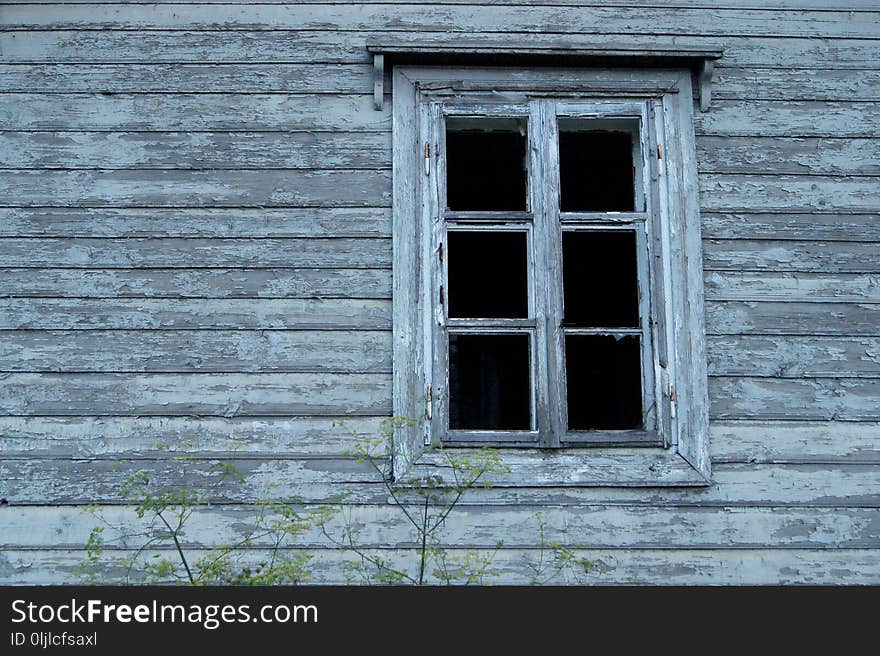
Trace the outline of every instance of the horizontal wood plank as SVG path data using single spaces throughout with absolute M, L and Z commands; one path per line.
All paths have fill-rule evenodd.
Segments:
M 64 330 L 99 329 L 317 329 L 391 329 L 390 301 L 344 299 L 322 300 L 300 299 L 189 299 L 0 299 L 0 329 L 60 329 Z
M 346 373 L 294 374 L 261 373 L 205 374 L 35 374 L 15 373 L 5 375 L 0 394 L 0 413 L 14 415 L 211 415 L 215 416 L 316 415 L 383 415 L 391 412 L 391 375 Z
M 102 168 L 176 169 L 347 168 L 391 168 L 391 136 L 389 132 L 181 132 L 27 131 L 0 133 L 0 168 Z M 764 174 L 880 175 L 880 139 L 703 136 L 696 141 L 699 170 L 705 173 Z
M 386 170 L 228 170 L 202 171 L 161 170 L 61 171 L 25 171 L 8 169 L 0 171 L 0 206 L 188 207 L 233 206 L 286 206 L 379 207 L 391 205 L 391 173 Z M 805 212 L 813 211 L 876 212 L 880 205 L 875 193 L 880 177 L 779 176 L 704 174 L 700 176 L 701 207 L 709 211 L 772 211 Z
M 880 423 L 848 422 L 810 422 L 806 421 L 762 422 L 747 421 L 729 422 L 715 421 L 710 426 L 709 446 L 713 463 L 750 463 L 880 463 Z
M 391 206 L 391 172 L 386 170 L 246 170 L 200 171 L 137 170 L 95 171 L 21 171 L 0 169 L 0 205 L 6 206 L 195 207 L 250 207 L 287 206 L 374 207 Z
M 280 169 L 391 168 L 391 132 L 167 132 L 0 132 L 0 168 L 80 168 L 197 169 Z
M 856 549 L 793 549 L 641 550 L 633 549 L 619 550 L 583 549 L 573 553 L 594 562 L 598 566 L 578 579 L 565 570 L 542 583 L 568 584 L 623 585 L 792 585 L 801 584 L 824 585 L 867 585 L 880 583 L 880 559 L 876 550 Z M 0 555 L 0 576 L 4 584 L 70 584 L 80 582 L 81 564 L 86 555 L 84 550 L 8 550 Z M 497 575 L 487 577 L 488 582 L 497 585 L 534 585 L 534 573 L 530 567 L 540 562 L 541 554 L 538 550 L 503 549 L 497 552 L 494 548 L 475 552 L 449 550 L 450 558 L 488 558 L 492 564 L 489 569 Z M 315 551 L 309 569 L 312 583 L 349 583 L 345 575 L 347 563 L 354 563 L 355 556 L 334 549 Z M 396 565 L 414 574 L 418 571 L 418 550 L 399 549 L 391 554 L 386 550 L 369 552 L 372 556 L 393 557 Z M 102 569 L 102 583 L 130 584 L 127 565 L 109 565 Z M 269 550 L 248 551 L 244 564 L 254 565 L 270 556 Z M 197 559 L 207 552 L 193 551 L 191 555 Z M 158 552 L 145 552 L 145 559 Z
M 197 453 L 204 457 L 333 457 L 351 449 L 356 438 L 384 436 L 380 419 L 367 417 L 342 418 L 326 417 L 253 418 L 245 417 L 30 417 L 0 416 L 0 446 L 8 458 L 126 458 L 144 456 L 162 456 Z M 709 443 L 713 462 L 724 463 L 872 463 L 880 463 L 880 423 L 786 421 L 782 422 L 716 422 L 710 425 Z
M 374 30 L 379 25 L 390 31 L 409 33 L 423 31 L 525 33 L 567 32 L 588 33 L 619 33 L 781 36 L 812 36 L 818 33 L 826 37 L 878 38 L 875 22 L 871 20 L 878 12 L 853 14 L 845 11 L 813 11 L 783 12 L 749 9 L 717 9 L 715 20 L 707 20 L 706 10 L 677 7 L 567 7 L 563 18 L 558 9 L 550 7 L 456 5 L 355 5 L 342 12 L 334 5 L 181 5 L 171 15 L 159 5 L 59 5 L 50 13 L 39 5 L 9 5 L 4 13 L 7 29 L 182 29 L 207 30 L 230 29 L 286 29 L 295 30 L 336 29 L 344 31 Z
M 880 214 L 816 213 L 760 213 L 736 211 L 724 213 L 703 211 L 701 215 L 703 237 L 713 239 L 778 239 L 811 241 L 815 240 L 861 242 L 869 241 L 880 242 Z
M 372 107 L 372 95 L 221 94 L 54 94 L 0 93 L 0 117 L 6 130 L 151 131 L 172 129 L 179 131 L 232 131 L 251 132 L 259 130 L 293 131 L 388 131 L 391 126 L 389 102 L 378 112 Z M 871 102 L 724 100 L 713 100 L 711 112 L 694 114 L 697 136 L 822 137 L 880 138 L 880 104 Z
M 590 549 L 609 548 L 861 548 L 880 547 L 880 531 L 874 509 L 728 508 L 652 508 L 617 506 L 547 507 L 453 509 L 439 534 L 443 545 L 455 548 L 493 548 L 501 538 L 506 549 L 531 548 L 541 543 L 540 522 L 544 524 L 544 539 L 570 547 L 585 543 Z M 139 520 L 130 506 L 110 506 L 95 511 L 66 507 L 16 507 L 9 513 L 8 528 L 0 538 L 0 549 L 79 549 L 87 542 L 91 528 L 101 523 L 96 514 L 106 521 L 103 537 L 109 551 L 136 547 L 129 535 L 150 530 L 149 521 Z M 221 509 L 199 508 L 188 521 L 180 543 L 187 548 L 210 548 L 241 542 L 255 522 L 256 509 L 245 506 L 231 506 Z M 358 543 L 366 548 L 411 547 L 416 539 L 399 509 L 388 505 L 351 506 L 347 513 L 350 523 L 359 527 Z M 316 526 L 299 535 L 296 544 L 306 548 L 327 548 L 328 542 Z M 338 535 L 344 528 L 344 519 L 338 514 L 328 522 L 328 533 Z M 272 547 L 269 537 L 257 535 L 250 546 L 258 548 Z M 153 546 L 166 549 L 170 546 L 162 539 Z
M 698 169 L 702 172 L 742 174 L 770 174 L 868 175 L 877 176 L 880 172 L 880 140 L 812 137 L 807 138 L 702 136 L 696 140 Z
M 356 439 L 383 437 L 382 419 L 377 417 L 261 417 L 164 417 L 160 416 L 120 417 L 28 417 L 0 416 L 0 449 L 8 457 L 44 458 L 83 457 L 119 458 L 197 453 L 202 457 L 256 455 L 279 458 L 292 457 L 337 456 L 353 448 Z
M 158 489 L 194 488 L 216 503 L 244 503 L 266 498 L 266 483 L 273 483 L 271 499 L 298 499 L 304 503 L 324 503 L 345 492 L 347 503 L 386 503 L 389 495 L 369 465 L 345 458 L 286 460 L 270 457 L 258 459 L 226 458 L 219 460 L 122 459 L 82 460 L 52 459 L 0 459 L 0 481 L 4 481 L 1 494 L 12 506 L 102 503 L 122 503 L 118 486 L 134 472 L 146 471 Z M 706 487 L 548 487 L 496 486 L 474 489 L 462 498 L 461 506 L 530 505 L 633 505 L 655 507 L 675 506 L 830 507 L 880 507 L 880 487 L 875 464 L 822 464 L 719 464 L 713 468 L 713 485 Z M 226 475 L 218 467 L 221 461 L 234 466 L 242 477 Z M 401 492 L 402 498 L 409 500 L 411 493 Z
M 390 327 L 390 303 L 386 300 L 335 299 L 331 300 L 282 299 L 179 299 L 172 301 L 160 299 L 56 299 L 28 298 L 7 300 L 0 299 L 0 329 L 52 329 L 71 330 L 94 329 L 322 329 L 326 328 L 385 329 Z M 706 302 L 708 334 L 774 334 L 876 336 L 880 306 L 874 304 L 744 302 Z
M 876 242 L 846 242 L 754 240 L 750 239 L 704 239 L 702 244 L 704 268 L 709 271 L 771 271 L 775 273 L 784 272 L 873 273 L 880 273 L 880 245 Z
M 0 371 L 11 372 L 298 372 L 350 372 L 391 373 L 391 331 L 237 331 L 0 331 Z
M 862 338 L 832 338 L 756 336 L 710 336 L 707 341 L 708 366 L 710 375 L 729 376 L 757 376 L 791 378 L 832 377 L 857 377 L 880 378 L 880 337 Z
M 831 212 L 875 212 L 880 210 L 880 202 L 876 194 L 880 178 L 868 177 L 778 176 L 747 175 L 701 174 L 700 179 L 700 197 L 701 209 L 717 212 L 760 211 L 804 212 L 816 211 Z
M 241 417 L 30 417 L 0 416 L 0 446 L 8 458 L 96 458 L 121 459 L 143 456 L 162 456 L 197 453 L 204 457 L 333 457 L 351 449 L 356 438 L 384 436 L 380 419 L 367 417 L 344 418 L 324 417 L 257 418 Z M 771 463 L 880 463 L 880 424 L 844 422 L 727 422 L 711 423 L 709 441 L 713 462 L 726 463 L 766 462 Z
M 372 88 L 373 68 L 366 64 L 149 64 L 99 65 L 91 64 L 42 65 L 0 64 L 0 92 L 65 93 L 91 92 L 104 93 L 203 93 L 313 93 L 356 94 L 369 92 Z
M 5 265 L 20 268 L 30 267 L 111 268 L 227 267 L 260 268 L 270 267 L 313 268 L 373 268 L 388 269 L 391 265 L 391 239 L 308 239 L 291 238 L 279 239 L 182 239 L 166 238 L 158 240 L 137 238 L 113 239 L 83 239 L 19 238 L 0 240 L 0 255 Z
M 875 11 L 875 6 L 871 0 L 841 0 L 835 4 L 834 9 L 829 9 L 828 3 L 823 0 L 725 0 L 725 8 L 790 10 L 795 9 L 867 11 Z M 642 0 L 610 0 L 586 2 L 581 0 L 518 0 L 517 4 L 553 7 L 581 6 L 585 5 L 630 7 L 646 5 Z M 168 0 L 163 0 L 158 4 L 190 4 L 194 5 L 217 4 L 249 4 L 244 0 Z M 150 0 L 65 0 L 65 4 L 157 4 Z M 359 0 L 358 4 L 414 5 L 437 4 L 430 0 Z M 650 0 L 649 5 L 653 7 L 678 7 L 684 4 L 681 0 Z M 694 8 L 716 9 L 717 5 L 708 0 L 690 0 L 686 6 Z M 482 5 L 502 5 L 507 4 L 506 0 L 480 0 Z M 475 4 L 474 0 L 444 0 L 443 4 Z M 59 0 L 30 0 L 25 4 L 57 4 Z M 300 0 L 299 4 L 328 4 L 328 0 Z M 289 4 L 289 0 L 262 0 L 261 4 Z
M 179 131 L 201 130 L 216 131 L 222 130 L 251 132 L 255 130 L 298 131 L 372 131 L 391 130 L 391 116 L 389 107 L 379 111 L 374 110 L 372 95 L 337 96 L 333 95 L 257 94 L 142 94 L 128 95 L 91 93 L 82 95 L 12 93 L 0 95 L 0 120 L 7 130 L 166 130 L 170 127 Z
M 738 335 L 743 334 L 760 335 L 849 336 L 878 336 L 880 332 L 880 305 L 869 304 L 780 302 L 706 302 L 706 330 L 709 335 Z
M 153 298 L 346 298 L 391 299 L 391 275 L 389 270 L 375 269 L 298 269 L 280 268 L 256 269 L 115 269 L 20 268 L 0 270 L 0 297 Z
M 367 63 L 372 61 L 365 44 L 405 38 L 398 32 L 384 32 L 374 26 L 370 31 L 352 33 L 334 30 L 296 31 L 287 30 L 257 31 L 240 30 L 228 31 L 87 30 L 69 29 L 0 33 L 0 49 L 6 62 L 32 63 L 81 62 L 126 63 L 236 63 L 262 62 L 271 63 Z M 880 43 L 872 39 L 816 39 L 811 36 L 782 39 L 725 34 L 723 66 L 789 69 L 826 67 L 832 61 L 835 68 L 880 68 Z M 577 32 L 558 32 L 546 34 L 480 33 L 456 34 L 445 31 L 423 31 L 408 38 L 417 45 L 435 44 L 450 48 L 472 45 L 511 49 L 556 48 L 643 49 L 709 48 L 718 46 L 718 37 L 693 35 L 613 33 L 609 30 L 598 34 L 581 34 Z
M 699 112 L 694 115 L 696 135 L 737 136 L 839 137 L 874 138 L 880 136 L 877 120 L 880 115 L 880 104 L 869 102 L 833 102 L 796 100 L 780 101 L 720 100 L 713 101 L 709 112 Z
M 771 301 L 880 303 L 880 274 L 802 273 L 777 273 L 770 271 L 753 272 L 719 271 L 706 271 L 704 279 L 706 299 L 717 301 Z
M 875 421 L 880 420 L 880 379 L 834 379 L 828 378 L 807 380 L 768 378 L 709 377 L 710 416 L 716 419 L 811 420 Z
M 0 64 L 0 92 L 55 93 L 107 92 L 126 93 L 306 93 L 359 94 L 371 89 L 373 72 L 369 64 L 296 63 L 210 64 L 196 63 L 180 64 Z M 713 82 L 713 96 L 720 99 L 880 101 L 880 71 L 869 69 L 859 71 L 826 69 L 746 69 L 721 66 Z
M 215 208 L 195 209 L 129 208 L 125 209 L 103 208 L 0 208 L 0 237 L 193 237 L 214 238 L 278 237 L 391 237 L 391 208 Z

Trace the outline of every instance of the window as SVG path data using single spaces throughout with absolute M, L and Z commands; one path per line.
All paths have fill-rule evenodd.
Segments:
M 699 217 L 693 145 L 690 73 L 677 71 L 398 68 L 394 77 L 394 412 L 415 420 L 415 425 L 401 428 L 394 441 L 394 475 L 403 478 L 412 467 L 432 462 L 425 446 L 508 448 L 526 470 L 549 467 L 559 481 L 605 484 L 704 484 L 708 479 L 706 386 Z M 571 463 L 591 474 L 571 477 Z M 602 473 L 601 462 L 616 462 Z

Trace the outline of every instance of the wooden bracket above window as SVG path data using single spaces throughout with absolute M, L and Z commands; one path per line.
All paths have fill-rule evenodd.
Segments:
M 441 44 L 426 44 L 401 41 L 367 44 L 367 49 L 373 56 L 374 78 L 373 94 L 375 110 L 382 110 L 384 105 L 384 91 L 385 71 L 397 64 L 415 65 L 548 66 L 560 68 L 621 67 L 689 68 L 696 76 L 700 111 L 707 112 L 711 99 L 711 87 L 715 61 L 723 57 L 722 47 L 705 47 L 671 46 L 665 48 L 634 44 L 566 45 L 539 45 L 508 42 L 496 45 L 453 41 Z

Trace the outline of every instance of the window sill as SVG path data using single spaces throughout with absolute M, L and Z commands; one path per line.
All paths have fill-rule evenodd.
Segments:
M 610 449 L 592 448 L 541 449 L 502 448 L 497 450 L 503 464 L 510 470 L 506 473 L 489 477 L 485 481 L 495 488 L 550 487 L 698 487 L 712 485 L 710 481 L 673 449 L 616 448 Z M 452 482 L 450 467 L 442 449 L 426 449 L 406 475 L 396 482 L 400 485 L 416 484 L 427 477 L 436 477 Z M 464 457 L 477 454 L 477 449 L 456 449 L 455 457 Z

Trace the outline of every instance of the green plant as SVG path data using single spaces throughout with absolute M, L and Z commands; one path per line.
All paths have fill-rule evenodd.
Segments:
M 133 512 L 139 521 L 137 528 L 129 529 L 130 523 L 108 520 L 100 507 L 92 506 L 89 511 L 101 524 L 92 529 L 86 544 L 86 556 L 77 569 L 83 583 L 98 583 L 100 570 L 112 565 L 123 567 L 127 583 L 180 583 L 192 585 L 217 585 L 298 584 L 308 581 L 311 555 L 296 545 L 297 538 L 320 522 L 326 522 L 333 511 L 328 505 L 307 512 L 298 510 L 292 502 L 258 501 L 254 519 L 241 538 L 232 544 L 211 548 L 206 551 L 185 546 L 187 525 L 198 510 L 208 508 L 210 504 L 205 496 L 187 487 L 168 490 L 157 484 L 146 471 L 138 471 L 126 478 L 120 487 L 120 494 L 134 502 Z M 269 544 L 268 556 L 255 564 L 247 563 L 248 546 Z M 233 463 L 220 462 L 214 468 L 217 475 L 243 480 Z M 130 555 L 114 558 L 115 547 L 127 547 L 133 543 L 139 545 Z M 179 462 L 187 461 L 188 456 L 173 459 Z M 114 536 L 108 540 L 107 532 Z
M 442 533 L 448 518 L 467 492 L 478 487 L 490 487 L 489 476 L 509 472 L 496 451 L 484 449 L 454 455 L 448 451 L 438 450 L 442 455 L 447 476 L 435 474 L 411 478 L 403 484 L 392 482 L 388 449 L 394 430 L 412 422 L 403 418 L 391 418 L 383 423 L 383 436 L 358 440 L 352 450 L 346 453 L 360 462 L 369 464 L 381 480 L 394 508 L 398 510 L 416 546 L 416 563 L 412 570 L 365 548 L 358 542 L 359 533 L 349 513 L 342 509 L 342 515 L 345 520 L 339 535 L 324 521 L 320 525 L 325 537 L 338 548 L 355 554 L 356 560 L 346 566 L 350 579 L 363 583 L 424 585 L 433 583 L 454 584 L 482 584 L 498 574 L 491 567 L 495 554 L 503 545 L 498 541 L 495 551 L 488 555 L 471 550 L 462 555 L 454 554 L 443 546 Z
M 258 585 L 299 584 L 311 581 L 313 555 L 302 546 L 305 535 L 317 529 L 332 545 L 353 558 L 343 566 L 347 580 L 364 584 L 456 585 L 487 584 L 500 575 L 493 563 L 504 542 L 498 541 L 490 551 L 447 549 L 444 534 L 449 517 L 470 490 L 491 487 L 491 478 L 510 472 L 495 449 L 436 450 L 439 460 L 429 474 L 402 482 L 391 481 L 389 450 L 393 431 L 412 422 L 400 417 L 384 421 L 382 436 L 357 440 L 347 455 L 362 463 L 367 463 L 378 477 L 409 534 L 415 558 L 387 557 L 379 550 L 363 547 L 352 505 L 345 504 L 343 494 L 327 504 L 304 510 L 293 500 L 273 501 L 271 485 L 254 507 L 255 515 L 233 543 L 206 549 L 194 546 L 209 541 L 198 535 L 189 537 L 192 518 L 212 505 L 208 496 L 178 481 L 186 481 L 183 468 L 170 488 L 145 471 L 133 472 L 120 486 L 120 494 L 134 504 L 132 510 L 138 522 L 107 519 L 104 508 L 94 505 L 87 509 L 100 523 L 91 530 L 77 571 L 83 584 L 101 583 L 109 567 L 122 567 L 126 583 L 175 583 L 191 585 Z M 544 516 L 536 515 L 540 539 L 537 556 L 525 562 L 533 584 L 540 585 L 567 578 L 581 584 L 595 564 L 577 553 L 584 545 L 550 539 Z M 220 461 L 213 464 L 213 473 L 222 479 L 245 480 L 233 463 Z M 193 459 L 185 454 L 170 460 L 181 465 Z M 258 551 L 268 554 L 252 564 L 251 555 Z
M 526 560 L 526 567 L 532 574 L 531 585 L 545 585 L 556 580 L 567 572 L 576 583 L 581 584 L 585 583 L 585 575 L 597 567 L 596 563 L 577 554 L 576 549 L 583 549 L 584 545 L 575 541 L 570 548 L 557 541 L 549 540 L 547 536 L 547 523 L 542 513 L 536 513 L 535 518 L 538 525 L 539 535 L 539 549 L 537 558 Z

